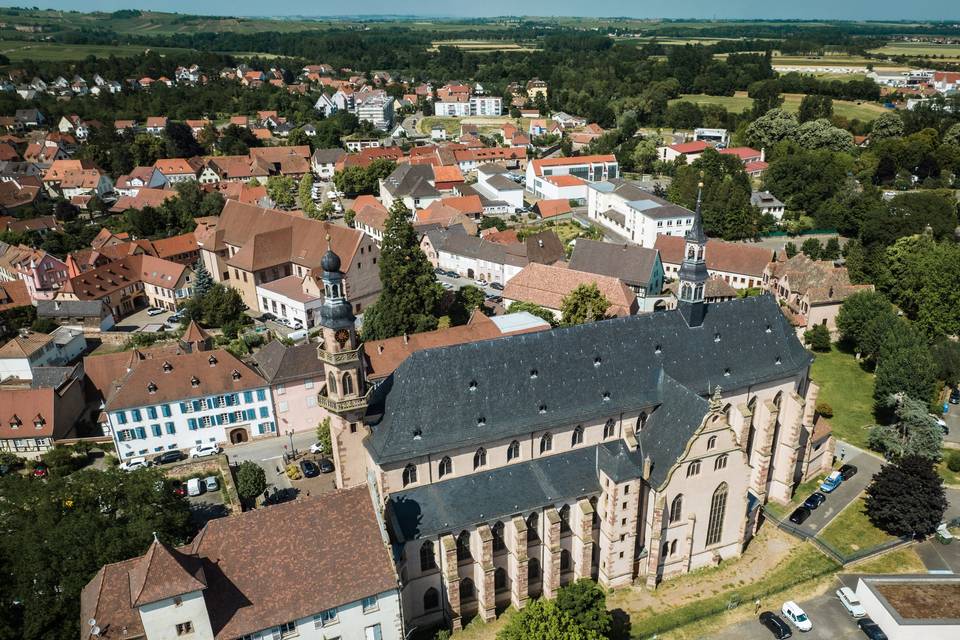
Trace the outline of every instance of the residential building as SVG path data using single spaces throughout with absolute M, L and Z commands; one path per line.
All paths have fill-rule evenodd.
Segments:
M 410 211 L 425 208 L 434 202 L 439 201 L 441 197 L 440 189 L 437 185 L 437 170 L 443 171 L 450 168 L 428 164 L 413 164 L 405 163 L 397 166 L 393 172 L 386 178 L 380 180 L 380 197 L 383 204 L 387 209 L 391 208 L 396 200 L 401 200 Z M 462 183 L 462 173 L 460 177 Z
M 664 267 L 661 261 L 659 251 L 630 244 L 615 244 L 583 238 L 578 238 L 568 264 L 571 270 L 602 275 L 617 279 L 629 288 L 636 295 L 640 311 L 647 312 L 658 310 L 662 307 L 662 294 L 665 277 Z
M 324 117 L 329 117 L 335 113 L 338 109 L 337 105 L 331 97 L 325 93 L 321 93 L 314 105 L 314 109 L 318 111 L 324 115 Z
M 572 219 L 573 211 L 570 205 L 570 200 L 565 198 L 557 199 L 540 199 L 532 208 L 535 213 L 539 216 L 541 220 L 553 220 L 555 221 Z M 570 176 L 561 176 L 554 178 L 570 178 Z
M 193 232 L 151 241 L 154 254 L 159 258 L 184 265 L 193 266 L 199 258 L 199 247 Z
M 197 180 L 198 168 L 191 164 L 187 159 L 181 158 L 170 158 L 166 159 L 160 159 L 155 162 L 154 166 L 159 172 L 166 179 L 167 183 L 174 185 L 178 183 Z
M 45 172 L 43 178 L 44 186 L 52 197 L 61 197 L 69 199 L 79 196 L 94 196 L 100 198 L 113 191 L 113 182 L 108 175 L 89 161 L 85 160 L 55 160 Z
M 661 146 L 657 148 L 657 155 L 660 160 L 667 162 L 672 162 L 681 156 L 685 157 L 687 164 L 691 163 L 700 157 L 705 150 L 709 148 L 713 148 L 713 144 L 703 139 L 698 139 L 693 141 Z
M 778 221 L 782 219 L 784 213 L 785 207 L 784 203 L 780 201 L 768 191 L 754 191 L 751 195 L 751 204 L 759 209 L 762 215 L 770 215 Z
M 768 264 L 763 274 L 763 285 L 782 305 L 784 312 L 800 334 L 815 325 L 825 325 L 834 336 L 837 332 L 836 317 L 843 302 L 851 295 L 860 291 L 872 291 L 875 286 L 868 284 L 852 284 L 846 267 L 835 266 L 833 262 L 812 260 L 802 252 L 788 259 L 779 259 Z
M 772 250 L 751 244 L 727 242 L 710 238 L 707 244 L 707 254 L 706 263 L 709 275 L 720 279 L 735 289 L 747 289 L 761 286 L 764 280 L 764 273 L 774 254 Z M 684 241 L 680 236 L 658 235 L 653 247 L 659 252 L 667 276 L 673 278 L 678 276 L 684 257 Z
M 318 284 L 320 261 L 327 244 L 323 239 L 329 237 L 331 246 L 342 255 L 346 266 L 346 294 L 358 314 L 376 300 L 381 288 L 378 265 L 379 249 L 374 240 L 361 231 L 284 212 L 262 208 L 228 199 L 214 226 L 204 231 L 195 231 L 203 262 L 216 281 L 238 290 L 249 308 L 260 308 L 257 286 L 292 275 L 302 278 L 309 276 Z
M 394 117 L 394 99 L 384 92 L 376 91 L 362 97 L 357 97 L 355 113 L 360 121 L 368 121 L 377 129 L 386 131 L 390 129 L 393 123 Z
M 317 394 L 325 379 L 323 363 L 318 357 L 318 344 L 310 341 L 291 346 L 287 346 L 276 339 L 254 354 L 253 359 L 257 372 L 270 384 L 274 412 L 280 433 L 291 431 L 313 431 L 330 414 L 318 404 Z
M 532 160 L 526 167 L 526 189 L 538 198 L 561 198 L 569 195 L 578 200 L 586 199 L 587 195 L 586 183 L 605 181 L 618 178 L 619 168 L 615 155 L 601 155 L 551 158 Z M 579 179 L 580 183 L 574 184 L 570 178 Z M 555 178 L 560 178 L 557 183 L 550 181 Z
M 39 384 L 40 381 L 9 380 L 0 384 L 0 405 L 5 413 L 0 421 L 0 452 L 10 452 L 22 457 L 35 459 L 53 447 L 57 440 L 75 437 L 77 423 L 81 417 L 85 407 L 83 388 L 84 374 L 81 365 L 64 369 L 58 367 L 50 383 Z
M 316 149 L 311 157 L 311 169 L 321 180 L 328 181 L 332 180 L 334 174 L 336 169 L 336 164 L 345 153 L 343 149 L 337 148 L 329 149 Z
M 455 116 L 459 117 L 480 116 L 500 116 L 502 112 L 502 98 L 497 96 L 477 95 L 466 95 L 458 94 L 449 96 L 444 99 L 435 100 L 433 104 L 434 114 L 440 116 Z
M 118 178 L 114 186 L 115 191 L 121 196 L 126 196 L 135 197 L 140 189 L 146 188 L 155 189 L 163 189 L 168 183 L 167 177 L 160 171 L 158 167 L 155 166 L 151 167 L 137 167 L 128 174 L 123 175 Z
M 110 330 L 114 324 L 114 317 L 108 305 L 102 300 L 44 300 L 37 303 L 37 318 L 46 318 L 64 326 L 80 328 L 84 333 L 96 333 Z
M 562 260 L 564 256 L 563 246 L 556 234 L 548 231 L 533 235 L 516 244 L 503 244 L 489 241 L 462 232 L 456 233 L 452 227 L 450 231 L 435 230 L 426 232 L 421 240 L 421 248 L 434 266 L 449 271 L 454 271 L 469 278 L 505 285 L 531 262 L 550 265 Z
M 327 385 L 320 389 L 319 402 L 330 409 L 339 484 L 347 487 L 372 481 L 385 502 L 385 517 L 398 560 L 405 617 L 409 626 L 446 624 L 458 629 L 471 617 L 493 620 L 499 607 L 523 608 L 533 598 L 554 596 L 562 585 L 589 577 L 610 588 L 642 581 L 651 589 L 662 580 L 740 556 L 759 525 L 760 507 L 769 501 L 787 504 L 798 484 L 831 468 L 831 438 L 812 438 L 817 388 L 809 379 L 811 359 L 771 297 L 761 296 L 708 305 L 704 301 L 706 238 L 698 221 L 687 236 L 693 253 L 683 265 L 678 309 L 414 352 L 386 380 L 374 387 L 362 376 L 366 345 L 359 344 L 348 305 L 329 295 L 321 319 Z M 333 289 L 341 283 L 336 259 L 325 265 L 324 286 Z
M 86 341 L 83 334 L 79 329 L 67 327 L 58 327 L 50 334 L 25 330 L 0 347 L 0 381 L 10 378 L 28 381 L 34 378 L 34 369 L 45 367 L 64 367 L 79 358 L 86 348 Z
M 287 320 L 307 329 L 314 328 L 316 319 L 315 315 L 322 304 L 323 299 L 320 291 L 316 284 L 310 276 L 302 276 L 291 275 L 257 285 L 256 289 L 259 310 L 264 313 L 270 313 L 279 318 Z
M 147 118 L 145 124 L 145 130 L 146 132 L 157 136 L 162 135 L 166 127 L 168 120 L 167 116 L 152 116 Z
M 508 214 L 514 213 L 524 206 L 523 185 L 509 177 L 510 173 L 506 168 L 498 164 L 490 163 L 481 164 L 476 170 L 477 182 L 473 187 L 485 197 L 493 201 L 505 202 L 508 206 L 506 210 Z
M 271 173 L 300 179 L 311 170 L 310 160 L 311 154 L 309 145 L 299 145 L 301 146 L 258 147 L 250 148 L 249 155 L 252 160 L 266 163 Z
M 199 640 L 276 639 L 324 640 L 331 638 L 378 640 L 401 640 L 405 637 L 396 571 L 368 488 L 357 487 L 250 511 L 229 518 L 211 519 L 189 544 L 175 549 L 155 539 L 143 556 L 102 567 L 81 592 L 80 613 L 81 640 L 135 638 L 158 640 L 186 637 Z M 91 634 L 90 620 L 94 621 L 98 635 Z
M 52 299 L 68 279 L 68 269 L 66 264 L 51 254 L 39 249 L 35 249 L 22 245 L 14 247 L 0 243 L 0 257 L 0 280 L 6 281 L 21 280 L 25 282 L 32 301 Z
M 725 146 L 729 144 L 730 138 L 728 130 L 721 128 L 694 128 L 693 141 L 704 141 L 713 143 L 718 145 Z
M 57 296 L 57 300 L 101 301 L 107 304 L 115 320 L 148 306 L 174 311 L 192 295 L 193 272 L 188 266 L 144 254 L 127 256 L 79 274 L 69 279 Z
M 196 445 L 246 442 L 252 438 L 276 435 L 276 426 L 268 383 L 261 376 L 225 350 L 199 350 L 190 353 L 145 359 L 115 383 L 105 402 L 104 411 L 107 415 L 109 430 L 121 459 L 149 455 L 169 450 L 188 450 Z
M 355 213 L 354 222 L 354 227 L 372 237 L 375 241 L 378 247 L 381 246 L 386 223 L 389 213 L 387 209 L 376 197 L 369 195 L 361 195 L 356 198 L 353 207 Z
M 505 148 L 501 147 L 488 148 L 458 149 L 454 151 L 454 158 L 461 171 L 465 174 L 476 169 L 480 166 L 489 163 L 498 163 L 510 168 L 516 168 L 523 169 L 528 166 L 526 148 L 522 147 Z
M 33 304 L 25 282 L 21 280 L 7 281 L 0 280 L 0 333 L 6 333 L 7 327 L 2 324 L 3 312 L 17 308 L 30 306 Z
M 563 300 L 581 285 L 595 285 L 610 305 L 606 312 L 607 317 L 621 317 L 638 314 L 639 306 L 636 294 L 618 278 L 575 270 L 564 266 L 546 265 L 531 263 L 518 272 L 506 285 L 503 292 L 503 303 L 508 311 L 513 303 L 521 301 L 536 304 L 550 311 L 558 322 L 562 317 Z
M 630 242 L 648 248 L 653 248 L 659 235 L 683 236 L 692 226 L 694 216 L 692 211 L 654 195 L 623 178 L 589 184 L 587 202 L 589 219 L 616 233 Z

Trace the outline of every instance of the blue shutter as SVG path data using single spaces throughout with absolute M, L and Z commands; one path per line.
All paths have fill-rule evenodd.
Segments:
M 264 389 L 257 389 L 256 392 L 258 401 L 264 401 L 266 398 Z
M 244 411 L 244 419 L 247 420 L 251 420 L 255 419 L 256 415 L 256 411 L 252 409 L 248 409 Z
M 172 435 L 176 433 L 175 423 L 171 422 L 167 422 L 166 425 L 166 433 Z
M 127 423 L 126 414 L 124 411 L 120 411 L 115 414 L 116 419 L 119 424 L 125 424 Z
M 215 423 L 220 426 L 223 422 L 223 415 L 218 413 L 215 417 Z
M 269 417 L 269 412 L 267 407 L 263 406 L 261 406 L 259 412 L 260 410 L 260 416 L 261 418 L 265 418 Z
M 197 428 L 197 423 L 195 418 L 189 418 L 188 421 L 188 428 L 191 430 L 196 430 Z
M 180 407 L 180 410 L 182 414 L 186 414 L 188 411 L 188 404 L 185 402 L 181 402 L 179 403 Z
M 131 413 L 132 413 L 132 420 L 136 422 L 138 422 L 142 420 L 142 414 L 140 410 L 138 409 L 133 409 Z
M 147 414 L 149 419 L 156 419 L 157 417 L 157 413 L 156 408 L 155 406 L 151 406 L 147 408 Z
M 136 428 L 137 438 L 140 439 L 145 439 L 146 437 L 146 431 L 144 427 L 138 427 Z
M 165 417 L 171 417 L 172 413 L 171 410 L 170 405 L 164 404 L 166 405 L 162 405 L 162 415 Z
M 151 427 L 154 437 L 159 437 L 162 435 L 162 431 L 161 426 L 160 424 L 155 424 L 151 425 Z
M 194 412 L 195 411 L 200 411 L 201 409 L 200 401 L 198 400 L 193 400 L 192 403 Z
M 236 422 L 236 416 L 235 412 L 230 412 L 228 415 L 228 421 L 231 425 L 232 424 Z
M 245 391 L 244 394 L 244 401 L 247 403 L 251 403 L 253 400 L 253 393 L 250 391 Z

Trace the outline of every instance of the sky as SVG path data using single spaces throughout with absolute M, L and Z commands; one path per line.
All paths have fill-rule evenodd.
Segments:
M 593 0 L 487 0 L 481 3 L 458 3 L 445 0 L 358 0 L 332 2 L 328 0 L 286 0 L 278 6 L 259 0 L 208 0 L 200 4 L 194 0 L 167 0 L 160 4 L 143 0 L 53 0 L 48 2 L 10 3 L 18 5 L 86 11 L 137 8 L 186 13 L 201 13 L 207 15 L 272 16 L 295 15 L 311 16 L 404 14 L 408 15 L 470 17 L 514 15 L 567 16 L 621 16 L 645 18 L 833 19 L 874 20 L 946 20 L 960 17 L 960 4 L 953 0 L 809 0 L 801 2 L 794 0 Z

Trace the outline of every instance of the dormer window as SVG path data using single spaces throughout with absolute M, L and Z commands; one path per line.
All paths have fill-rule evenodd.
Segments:
M 593 363 L 594 367 L 599 367 L 602 363 L 602 359 L 598 356 L 597 355 L 594 359 Z
M 538 376 L 538 370 L 536 369 L 531 369 L 530 372 L 530 378 L 535 380 Z
M 208 359 L 208 362 L 210 366 L 215 366 L 217 363 L 217 359 L 214 355 L 210 355 Z
M 11 418 L 9 422 L 11 429 L 17 429 L 21 426 L 22 422 L 18 415 L 14 414 Z
M 192 376 L 191 379 L 191 386 L 195 388 L 199 386 L 200 385 L 200 381 L 196 376 Z
M 660 344 L 657 344 L 655 347 L 655 354 L 659 354 L 658 355 L 662 353 L 662 349 Z
M 42 429 L 45 423 L 45 420 L 42 415 L 38 414 L 34 419 L 34 425 L 37 430 Z
M 236 369 L 233 369 L 232 374 L 232 379 L 236 381 L 237 380 L 238 380 L 242 377 L 240 372 Z
M 780 356 L 777 356 L 775 360 L 775 364 L 777 365 L 781 365 L 782 364 L 782 360 Z
M 714 342 L 720 342 L 721 338 L 721 334 L 719 332 L 714 334 Z
M 475 380 L 471 380 L 469 384 L 469 390 L 474 392 L 477 388 L 477 383 Z
M 731 372 L 729 368 L 725 368 L 724 371 L 723 375 L 728 378 L 731 374 Z
M 765 329 L 765 333 L 772 333 L 772 329 L 770 324 L 767 324 Z
M 545 414 L 547 410 L 547 408 L 546 404 L 540 404 L 538 410 L 539 414 Z
M 151 381 L 147 386 L 147 389 L 150 394 L 152 394 L 156 393 L 158 387 L 155 383 Z
M 477 420 L 477 425 L 478 427 L 482 427 L 486 425 L 486 420 L 484 416 L 480 416 Z
M 164 361 L 162 368 L 165 373 L 168 373 L 173 370 L 173 365 L 167 361 Z

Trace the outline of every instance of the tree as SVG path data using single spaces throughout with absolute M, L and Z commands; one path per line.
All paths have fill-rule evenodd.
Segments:
M 784 247 L 784 253 L 788 259 L 793 257 L 799 252 L 795 243 L 791 241 L 786 243 Z
M 193 265 L 194 277 L 193 292 L 194 296 L 199 297 L 205 296 L 210 290 L 214 284 L 213 278 L 200 257 Z
M 927 403 L 916 401 L 905 395 L 888 397 L 888 403 L 897 421 L 889 425 L 876 425 L 870 430 L 868 441 L 870 447 L 882 453 L 890 460 L 897 460 L 905 456 L 919 456 L 935 460 L 940 460 L 943 443 L 943 432 L 935 420 L 931 417 Z
M 891 112 L 886 112 L 873 121 L 873 123 L 870 134 L 871 142 L 887 138 L 902 137 L 904 134 L 904 126 L 902 118 L 897 113 Z
M 771 147 L 779 141 L 793 138 L 799 126 L 796 117 L 787 111 L 779 109 L 773 109 L 757 118 L 746 128 L 746 139 L 748 144 L 762 149 Z
M 606 312 L 611 304 L 600 291 L 596 283 L 578 285 L 571 293 L 564 297 L 561 305 L 562 323 L 566 325 L 574 325 L 597 321 L 606 317 Z
M 525 301 L 515 301 L 510 304 L 507 313 L 512 313 L 527 312 L 544 320 L 554 326 L 558 323 L 553 312 L 537 304 Z
M 31 640 L 68 640 L 76 638 L 81 590 L 103 565 L 126 560 L 143 554 L 156 535 L 160 541 L 175 546 L 185 543 L 191 532 L 189 507 L 186 498 L 175 494 L 170 481 L 157 469 L 145 469 L 127 473 L 114 468 L 103 471 L 87 468 L 63 477 L 52 476 L 43 482 L 18 474 L 9 474 L 0 479 L 0 519 L 5 525 L 0 541 L 0 638 Z
M 868 517 L 874 526 L 894 536 L 925 536 L 933 533 L 939 525 L 947 506 L 942 480 L 936 472 L 932 459 L 916 456 L 905 456 L 898 463 L 883 466 L 866 490 L 867 496 L 865 507 Z
M 302 178 L 298 187 L 298 202 L 300 209 L 304 211 L 308 216 L 312 216 L 316 208 L 313 198 L 313 188 L 314 182 L 312 172 L 307 172 Z
M 255 462 L 248 460 L 241 463 L 237 471 L 237 491 L 241 499 L 249 501 L 254 499 L 264 493 L 267 487 L 266 475 L 264 469 Z
M 556 601 L 557 608 L 571 617 L 576 624 L 584 631 L 595 633 L 598 637 L 605 638 L 609 637 L 612 625 L 612 616 L 606 607 L 606 596 L 602 588 L 595 582 L 587 578 L 582 578 L 560 589 L 557 594 Z
M 353 227 L 356 216 L 356 212 L 352 208 L 348 208 L 344 213 L 344 221 L 348 226 Z
M 583 629 L 575 622 L 573 618 L 558 607 L 555 601 L 542 599 L 529 601 L 526 607 L 512 616 L 507 624 L 496 635 L 497 640 L 601 640 L 601 636 L 592 631 Z
M 960 145 L 960 123 L 955 123 L 943 134 L 942 142 L 947 145 Z
M 637 144 L 634 149 L 632 157 L 635 169 L 639 172 L 646 173 L 652 171 L 657 158 L 656 144 L 654 140 L 646 139 Z
M 318 425 L 316 429 L 317 442 L 322 445 L 322 450 L 325 455 L 332 455 L 332 444 L 331 421 L 329 416 L 323 419 Z
M 893 316 L 893 307 L 883 294 L 873 291 L 859 291 L 848 297 L 842 304 L 836 318 L 836 323 L 842 339 L 857 349 L 860 353 L 864 353 L 864 340 L 869 322 L 879 316 Z
M 937 378 L 946 384 L 954 387 L 960 384 L 960 343 L 947 339 L 943 339 L 932 347 L 931 352 L 934 360 L 937 364 Z
M 795 133 L 795 139 L 801 147 L 812 150 L 827 149 L 837 152 L 852 152 L 854 148 L 854 139 L 851 133 L 843 129 L 833 126 L 829 120 L 823 119 L 806 121 L 798 127 Z
M 379 299 L 365 312 L 363 330 L 364 338 L 374 340 L 435 329 L 437 325 L 436 310 L 442 294 L 442 289 L 438 283 L 432 266 L 420 248 L 416 234 L 410 221 L 409 211 L 400 199 L 391 208 L 386 222 L 380 255 L 379 270 L 382 289 Z
M 921 334 L 906 320 L 898 318 L 896 328 L 887 332 L 879 349 L 874 390 L 875 413 L 882 418 L 890 416 L 889 397 L 901 393 L 925 403 L 932 401 L 936 372 L 936 368 L 929 350 Z
M 812 260 L 818 260 L 820 257 L 822 247 L 818 238 L 810 237 L 803 242 L 800 250 Z
M 804 332 L 804 343 L 810 345 L 812 350 L 820 352 L 829 352 L 831 347 L 830 333 L 825 325 L 818 324 Z
M 760 80 L 750 85 L 748 89 L 748 96 L 753 99 L 752 114 L 753 119 L 759 118 L 772 110 L 780 107 L 783 102 L 783 98 L 781 94 L 781 84 L 777 79 Z
M 448 313 L 453 325 L 462 325 L 468 322 L 473 311 L 482 307 L 485 297 L 483 290 L 472 285 L 465 285 L 458 290 L 454 296 L 453 302 Z
M 803 123 L 814 120 L 821 119 L 825 119 L 829 120 L 833 114 L 833 101 L 829 96 L 815 95 L 810 94 L 803 97 L 800 104 L 798 115 L 799 121 Z
M 275 175 L 267 178 L 267 192 L 270 198 L 275 202 L 277 206 L 290 208 L 296 205 L 295 191 L 296 187 L 293 177 L 280 175 Z
M 201 155 L 203 154 L 203 149 L 194 136 L 190 127 L 185 123 L 169 120 L 165 127 L 164 136 L 166 139 L 166 153 L 168 157 L 179 158 L 188 158 Z
M 830 237 L 827 241 L 820 253 L 820 258 L 823 260 L 835 260 L 841 257 L 841 250 L 838 238 L 834 237 Z
M 246 306 L 237 290 L 216 282 L 203 296 L 194 295 L 186 304 L 183 309 L 186 321 L 194 320 L 207 327 L 225 327 L 230 324 L 235 325 L 244 324 Z
M 708 149 L 692 164 L 679 167 L 669 189 L 669 200 L 691 210 L 695 208 L 699 190 L 702 183 L 702 218 L 707 235 L 732 240 L 750 238 L 756 235 L 760 218 L 759 209 L 751 205 L 751 183 L 741 161 L 735 155 L 722 155 L 713 149 Z

